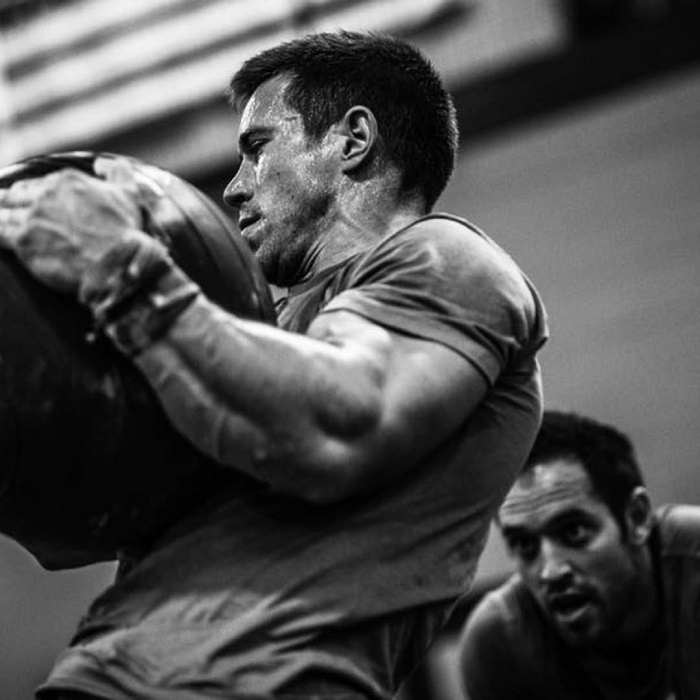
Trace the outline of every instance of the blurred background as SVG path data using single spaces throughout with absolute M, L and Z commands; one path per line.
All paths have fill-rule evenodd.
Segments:
M 550 314 L 551 339 L 541 356 L 548 406 L 581 411 L 617 425 L 633 438 L 655 502 L 700 503 L 700 398 L 696 372 L 700 333 L 700 40 L 700 9 L 694 0 L 118 0 L 0 0 L 0 166 L 42 152 L 77 149 L 106 150 L 136 156 L 182 175 L 220 202 L 222 189 L 235 170 L 235 120 L 223 96 L 230 77 L 242 60 L 263 47 L 315 30 L 370 29 L 394 33 L 422 47 L 445 77 L 457 103 L 462 140 L 457 173 L 437 208 L 469 218 L 506 248 L 540 289 Z M 69 638 L 84 608 L 114 575 L 111 564 L 47 573 L 13 541 L 0 536 L 0 699 L 27 700 Z M 404 700 L 460 700 L 453 660 L 454 638 L 474 599 L 508 574 L 511 568 L 497 535 L 492 532 L 473 591 L 401 695 Z

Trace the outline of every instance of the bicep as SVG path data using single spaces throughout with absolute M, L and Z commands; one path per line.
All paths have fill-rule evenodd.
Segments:
M 458 353 L 437 343 L 393 333 L 353 312 L 335 311 L 316 318 L 305 336 L 230 317 L 202 299 L 191 306 L 165 336 L 137 357 L 137 364 L 153 386 L 173 424 L 207 454 L 223 465 L 239 469 L 280 489 L 311 501 L 332 502 L 375 487 L 414 465 L 445 440 L 474 409 L 486 391 L 487 381 Z
M 402 469 L 410 467 L 446 440 L 472 413 L 486 394 L 489 385 L 482 373 L 463 355 L 442 343 L 390 331 L 352 312 L 338 311 L 318 316 L 309 329 L 309 336 L 337 345 L 364 366 L 376 404 L 376 422 L 374 428 L 349 446 L 355 453 L 354 463 L 366 472 L 358 476 L 364 484 L 389 479 Z

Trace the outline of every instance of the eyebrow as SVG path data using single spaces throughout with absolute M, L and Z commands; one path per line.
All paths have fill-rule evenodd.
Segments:
M 520 535 L 533 535 L 535 531 L 534 531 L 522 526 L 501 526 L 501 533 L 503 537 L 507 538 Z
M 593 520 L 592 515 L 580 507 L 574 507 L 553 516 L 553 517 L 545 522 L 543 527 L 532 529 L 522 525 L 501 525 L 501 533 L 504 537 L 522 535 L 528 535 L 532 536 L 541 533 L 546 533 L 566 523 L 570 520 L 576 520 L 580 519 L 589 522 Z

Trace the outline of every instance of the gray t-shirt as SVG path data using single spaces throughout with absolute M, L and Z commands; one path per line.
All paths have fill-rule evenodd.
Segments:
M 460 595 L 469 588 L 494 513 L 511 484 L 534 439 L 543 408 L 536 352 L 547 337 L 545 313 L 536 291 L 507 254 L 471 225 L 450 216 L 430 216 L 382 240 L 373 248 L 292 291 L 279 310 L 280 326 L 302 334 L 316 315 L 344 308 L 394 331 L 440 342 L 463 356 L 483 374 L 490 387 L 476 413 L 414 469 L 384 488 L 328 507 L 312 506 L 278 494 L 251 479 L 236 476 L 232 487 L 176 527 L 94 603 L 44 688 L 71 688 L 119 698 L 261 698 L 388 699 L 425 651 Z

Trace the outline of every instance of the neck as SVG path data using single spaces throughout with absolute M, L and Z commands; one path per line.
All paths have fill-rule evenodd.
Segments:
M 657 582 L 653 559 L 649 547 L 645 546 L 638 552 L 639 584 L 634 592 L 630 597 L 629 606 L 630 613 L 616 635 L 606 645 L 606 653 L 617 656 L 625 656 L 647 646 L 654 640 L 659 641 L 659 628 L 663 625 L 661 592 Z
M 321 227 L 321 232 L 314 239 L 305 254 L 294 281 L 294 285 L 306 282 L 327 269 L 341 263 L 359 253 L 366 251 L 386 236 L 403 228 L 422 216 L 424 212 L 418 204 L 409 202 L 398 206 L 388 207 L 380 203 L 363 201 L 360 207 L 343 207 Z

